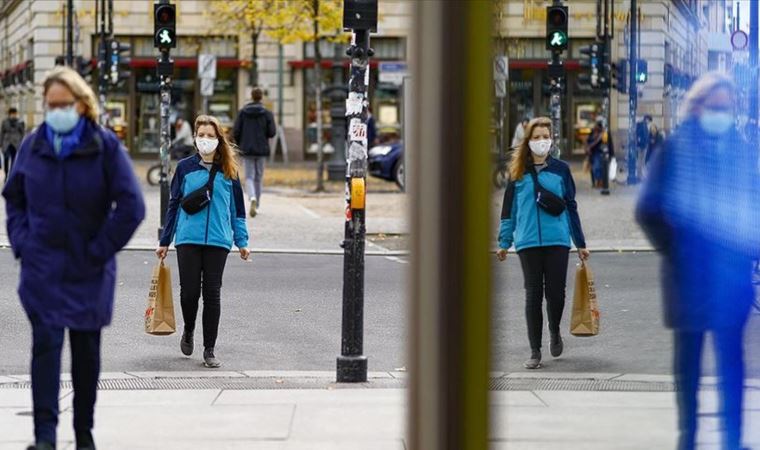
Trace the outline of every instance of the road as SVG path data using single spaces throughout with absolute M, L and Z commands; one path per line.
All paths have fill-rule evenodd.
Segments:
M 222 295 L 222 318 L 217 353 L 228 370 L 333 370 L 340 347 L 342 273 L 342 257 L 326 255 L 255 255 L 252 263 L 242 262 L 234 253 L 228 261 Z M 601 253 L 593 256 L 592 261 L 602 313 L 602 333 L 599 337 L 577 338 L 568 335 L 569 300 L 562 329 L 565 334 L 566 354 L 555 360 L 545 355 L 545 371 L 594 373 L 601 372 L 654 374 L 670 374 L 671 334 L 663 327 L 657 282 L 658 258 L 656 254 L 646 253 Z M 113 324 L 103 334 L 103 370 L 109 372 L 132 371 L 201 371 L 199 340 L 193 358 L 183 358 L 178 349 L 179 334 L 166 337 L 147 336 L 141 329 L 148 283 L 155 259 L 149 251 L 124 251 L 119 256 L 119 284 Z M 403 258 L 367 257 L 365 345 L 371 371 L 387 371 L 407 366 L 405 359 L 406 334 L 405 271 L 408 267 Z M 512 254 L 506 263 L 493 265 L 496 276 L 492 336 L 495 371 L 522 371 L 522 362 L 528 355 L 521 273 L 517 258 Z M 14 290 L 19 270 L 9 251 L 0 252 L 0 284 L 6 287 L 0 294 L 0 374 L 28 374 L 30 331 Z M 760 315 L 752 315 L 747 334 L 748 373 L 760 378 L 760 350 L 748 344 L 760 342 Z M 180 318 L 174 253 L 168 259 L 174 278 L 175 307 Z M 574 267 L 570 266 L 568 293 L 572 293 Z

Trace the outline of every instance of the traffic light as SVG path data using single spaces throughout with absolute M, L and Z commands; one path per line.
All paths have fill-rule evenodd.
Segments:
M 131 59 L 127 56 L 121 54 L 129 52 L 131 46 L 125 43 L 121 43 L 115 40 L 111 40 L 109 43 L 109 75 L 109 80 L 112 85 L 116 85 L 121 81 L 129 78 L 132 74 L 127 70 L 122 70 L 122 66 L 130 63 Z
M 176 48 L 176 5 L 167 3 L 163 4 L 154 4 L 154 47 L 162 50 L 167 50 L 171 48 Z
M 586 74 L 579 74 L 578 79 L 579 83 L 593 89 L 604 87 L 607 78 L 604 72 L 604 61 L 605 49 L 603 43 L 596 42 L 592 44 L 581 48 L 580 52 L 582 56 L 580 63 L 581 66 L 590 68 L 590 73 Z
M 546 50 L 561 51 L 568 49 L 568 8 L 565 6 L 547 6 L 546 34 Z
M 636 70 L 636 79 L 637 83 L 643 84 L 648 81 L 648 67 L 647 60 L 639 59 Z
M 89 82 L 91 79 L 93 68 L 92 61 L 81 56 L 77 56 L 75 62 L 75 66 L 77 71 L 83 78 Z
M 628 62 L 627 59 L 619 59 L 617 64 L 612 63 L 612 70 L 613 86 L 619 93 L 626 93 L 627 91 Z

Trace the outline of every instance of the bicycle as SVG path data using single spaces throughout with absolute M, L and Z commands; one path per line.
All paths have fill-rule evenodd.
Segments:
M 162 166 L 161 161 L 159 163 L 152 165 L 148 170 L 146 174 L 146 180 L 150 186 L 159 186 Z M 189 146 L 175 146 L 170 149 L 170 161 L 178 161 L 189 156 L 193 153 L 193 147 Z M 170 162 L 167 177 L 170 177 L 172 172 L 172 166 Z

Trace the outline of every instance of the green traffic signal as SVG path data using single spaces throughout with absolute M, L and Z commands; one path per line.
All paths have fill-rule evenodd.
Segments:
M 566 48 L 567 40 L 567 35 L 561 31 L 554 31 L 549 38 L 549 45 L 553 48 Z

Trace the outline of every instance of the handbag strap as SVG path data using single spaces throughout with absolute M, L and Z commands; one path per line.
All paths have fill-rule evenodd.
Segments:
M 216 174 L 218 171 L 218 166 L 219 165 L 213 164 L 211 170 L 210 168 L 210 173 L 209 178 L 207 183 L 207 187 L 209 194 L 209 198 L 211 198 L 213 194 L 214 186 L 214 182 Z
M 536 196 L 536 200 L 538 200 L 539 191 L 539 187 L 543 187 L 539 184 L 537 174 L 535 170 L 535 167 L 531 165 L 528 170 L 533 180 L 535 196 Z

